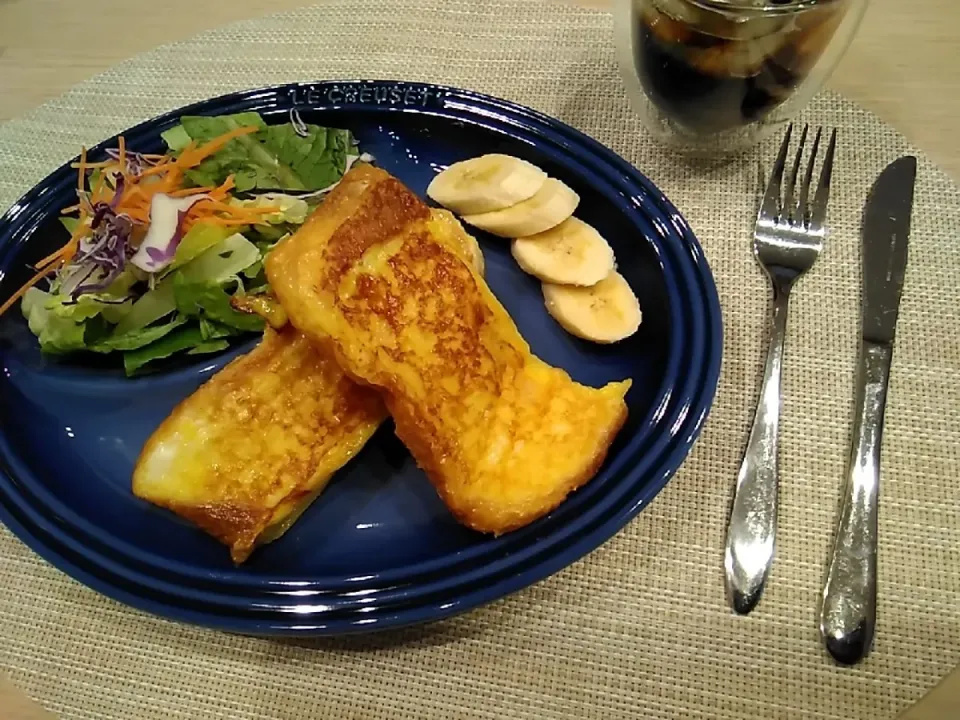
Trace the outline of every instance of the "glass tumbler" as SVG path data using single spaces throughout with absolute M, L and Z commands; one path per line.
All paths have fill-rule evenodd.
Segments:
M 632 104 L 650 132 L 675 149 L 697 155 L 734 153 L 749 148 L 803 107 L 823 84 L 850 43 L 864 13 L 867 0 L 616 0 L 616 41 L 621 71 Z

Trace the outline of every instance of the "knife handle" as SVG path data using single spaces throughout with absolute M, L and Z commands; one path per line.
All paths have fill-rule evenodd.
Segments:
M 824 588 L 820 619 L 820 632 L 830 654 L 841 664 L 855 664 L 867 654 L 872 642 L 876 618 L 876 591 L 879 479 L 883 420 L 892 355 L 892 346 L 864 341 L 861 350 L 856 395 L 854 425 L 850 456 L 832 554 Z

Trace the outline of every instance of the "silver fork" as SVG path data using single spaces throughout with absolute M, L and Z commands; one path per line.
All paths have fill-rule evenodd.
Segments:
M 808 162 L 797 193 L 797 181 L 809 128 L 804 126 L 788 180 L 784 187 L 783 180 L 793 129 L 791 124 L 785 135 L 758 213 L 754 234 L 753 253 L 773 285 L 773 302 L 768 349 L 758 406 L 737 481 L 728 525 L 724 561 L 727 593 L 734 610 L 742 614 L 750 613 L 759 600 L 774 557 L 778 498 L 778 435 L 781 400 L 781 374 L 789 297 L 795 282 L 813 266 L 823 247 L 826 213 L 836 142 L 836 130 L 832 131 L 813 202 L 809 202 L 811 182 L 822 136 L 822 128 L 817 130 Z

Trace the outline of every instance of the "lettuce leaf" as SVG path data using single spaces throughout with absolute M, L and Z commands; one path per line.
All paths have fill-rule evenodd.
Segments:
M 162 133 L 171 151 L 177 152 L 185 146 L 184 136 L 201 145 L 229 131 L 251 125 L 261 128 L 255 133 L 235 138 L 195 168 L 186 172 L 187 177 L 197 185 L 219 185 L 232 173 L 238 192 L 255 189 L 280 190 L 321 190 L 338 181 L 346 170 L 348 153 L 353 147 L 353 139 L 349 131 L 307 124 L 307 136 L 299 136 L 290 123 L 268 126 L 256 112 L 211 117 L 199 116 L 183 116 L 179 126 Z
M 186 353 L 189 355 L 207 354 L 221 351 L 229 347 L 229 341 L 222 339 L 204 341 L 191 349 Z
M 124 350 L 124 365 L 127 375 L 138 374 L 149 364 L 183 351 L 193 355 L 222 351 L 229 346 L 228 338 L 244 332 L 258 332 L 263 330 L 265 323 L 259 316 L 238 312 L 230 306 L 230 295 L 223 285 L 214 283 L 192 282 L 182 273 L 175 273 L 170 279 L 178 315 L 168 323 L 143 328 L 122 336 L 109 338 L 98 345 L 105 351 L 111 349 Z
M 238 335 L 241 331 L 227 325 L 211 320 L 206 317 L 201 316 L 199 319 L 199 326 L 203 337 L 205 341 L 210 341 Z
M 161 137 L 172 152 L 180 152 L 190 143 L 191 138 L 182 125 L 178 125 L 170 129 L 161 133 Z
M 114 334 L 121 335 L 146 327 L 160 320 L 174 312 L 176 308 L 172 283 L 169 279 L 161 282 L 153 289 L 141 296 L 133 305 L 130 311 L 119 321 L 114 330 Z
M 265 322 L 261 317 L 237 311 L 230 304 L 230 296 L 222 285 L 191 282 L 182 275 L 175 275 L 174 283 L 177 310 L 184 315 L 200 318 L 241 331 L 257 332 L 263 330 Z
M 240 234 L 233 234 L 181 268 L 178 273 L 193 283 L 220 284 L 238 276 L 242 271 L 261 260 L 262 256 L 256 246 Z
M 304 223 L 310 211 L 310 205 L 302 198 L 282 193 L 264 193 L 254 198 L 248 199 L 231 198 L 229 202 L 234 205 L 251 208 L 276 207 L 278 211 L 262 215 L 265 225 L 273 225 L 286 224 L 299 225 Z M 262 227 L 258 225 L 254 227 Z
M 107 353 L 115 351 L 128 351 L 137 349 L 153 343 L 186 323 L 188 319 L 182 316 L 177 316 L 168 322 L 160 325 L 155 325 L 135 330 L 119 335 L 112 335 L 88 346 L 89 350 L 100 353 Z
M 21 307 L 30 329 L 37 336 L 42 351 L 47 354 L 63 354 L 90 349 L 110 334 L 113 317 L 119 317 L 131 307 L 130 303 L 119 304 L 105 303 L 96 295 L 84 295 L 74 302 L 63 296 L 44 291 L 34 287 L 25 292 Z
M 226 227 L 210 223 L 198 222 L 185 234 L 176 249 L 173 262 L 162 272 L 164 276 L 185 265 L 198 257 L 213 247 L 221 243 L 236 232 L 235 228 Z
M 31 331 L 38 338 L 42 352 L 48 354 L 64 354 L 84 349 L 86 345 L 87 326 L 85 322 L 88 318 L 82 316 L 72 317 L 65 314 L 58 314 L 50 305 L 60 305 L 53 296 L 35 287 L 26 292 L 20 306 Z
M 120 335 L 149 326 L 173 313 L 178 307 L 173 285 L 178 276 L 189 282 L 215 286 L 230 281 L 243 271 L 259 262 L 261 258 L 260 251 L 241 235 L 235 233 L 212 246 L 160 281 L 153 290 L 147 292 L 137 300 L 116 326 L 114 333 Z M 196 241 L 198 246 L 213 238 L 205 235 Z
M 199 328 L 196 324 L 189 324 L 178 328 L 149 344 L 144 346 L 124 353 L 123 356 L 125 372 L 129 376 L 137 374 L 148 364 L 161 359 L 168 358 L 176 353 L 203 345 L 204 341 Z
M 262 253 L 270 249 L 282 239 L 291 233 L 292 228 L 285 225 L 255 225 L 250 228 L 251 239 Z

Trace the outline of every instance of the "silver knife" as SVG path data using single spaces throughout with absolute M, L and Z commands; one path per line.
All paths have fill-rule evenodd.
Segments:
M 881 172 L 868 195 L 861 228 L 863 285 L 862 336 L 854 413 L 854 429 L 840 513 L 821 606 L 820 631 L 828 651 L 839 663 L 854 664 L 867 654 L 872 642 L 876 618 L 877 529 L 881 442 L 884 413 L 898 311 L 905 274 L 917 162 L 916 157 L 908 156 L 894 161 Z

